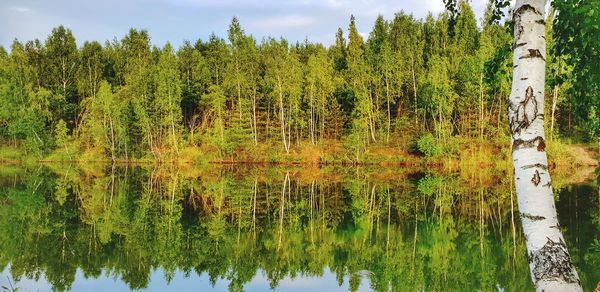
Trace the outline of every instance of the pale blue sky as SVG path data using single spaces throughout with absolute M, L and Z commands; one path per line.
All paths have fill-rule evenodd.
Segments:
M 14 38 L 24 41 L 36 38 L 44 40 L 53 27 L 63 24 L 72 30 L 79 44 L 86 40 L 97 40 L 102 42 L 115 38 L 121 39 L 131 27 L 148 29 L 154 45 L 162 46 L 168 40 L 177 47 L 185 40 L 195 41 L 199 38 L 206 40 L 212 31 L 224 38 L 231 18 L 237 16 L 246 32 L 252 34 L 259 40 L 265 36 L 284 37 L 291 41 L 302 41 L 307 38 L 311 41 L 332 44 L 335 32 L 339 26 L 346 31 L 351 13 L 355 15 L 359 31 L 366 36 L 372 27 L 377 15 L 381 14 L 387 19 L 392 19 L 395 13 L 402 10 L 419 18 L 424 18 L 429 10 L 435 14 L 443 10 L 443 0 L 259 0 L 101 0 L 97 1 L 85 0 L 0 0 L 0 44 L 8 49 Z M 482 16 L 487 0 L 470 0 L 479 20 Z

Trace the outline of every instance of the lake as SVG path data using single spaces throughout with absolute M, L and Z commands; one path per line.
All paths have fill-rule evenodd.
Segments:
M 71 290 L 76 291 L 178 290 L 313 291 L 382 291 L 526 291 L 532 288 L 511 174 L 478 169 L 457 172 L 396 168 L 315 168 L 225 165 L 210 165 L 201 167 L 81 165 L 51 165 L 33 166 L 2 166 L 0 173 L 0 285 L 25 291 Z M 592 291 L 600 277 L 600 189 L 594 176 L 583 179 L 556 175 L 553 182 L 561 227 L 585 290 Z

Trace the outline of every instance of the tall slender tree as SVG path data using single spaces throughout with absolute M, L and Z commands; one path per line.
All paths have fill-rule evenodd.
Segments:
M 180 127 L 182 119 L 181 110 L 181 84 L 176 55 L 171 45 L 168 42 L 163 49 L 159 58 L 154 82 L 155 92 L 152 107 L 154 118 L 154 123 L 156 126 L 153 130 L 156 134 L 157 138 L 162 145 L 168 147 L 168 154 L 170 159 L 174 159 L 179 151 L 179 144 L 181 140 L 181 131 Z
M 513 15 L 514 35 L 513 80 L 508 112 L 512 142 L 512 152 L 519 209 L 527 246 L 531 275 L 537 291 L 581 291 L 578 275 L 572 263 L 559 227 L 547 159 L 544 129 L 544 100 L 546 53 L 545 24 L 545 0 L 518 0 L 515 5 Z
M 52 31 L 46 42 L 46 49 L 45 53 L 48 67 L 48 74 L 49 87 L 55 94 L 60 95 L 64 98 L 69 105 L 65 107 L 66 111 L 64 118 L 67 118 L 68 121 L 74 121 L 77 125 L 78 105 L 80 101 L 77 99 L 76 90 L 76 84 L 75 79 L 79 63 L 79 58 L 75 39 L 71 31 L 63 26 L 60 26 L 52 30 Z
M 124 57 L 124 78 L 125 85 L 119 92 L 120 97 L 128 102 L 129 114 L 128 128 L 132 153 L 141 154 L 145 150 L 149 149 L 154 157 L 157 158 L 156 147 L 156 142 L 152 131 L 154 125 L 149 112 L 152 99 L 152 88 L 154 68 L 150 47 L 150 38 L 147 31 L 131 29 L 122 41 L 122 53 Z
M 349 27 L 348 45 L 346 58 L 347 62 L 346 78 L 348 87 L 354 101 L 354 108 L 353 115 L 354 121 L 352 126 L 353 130 L 366 139 L 365 142 L 371 141 L 376 142 L 376 120 L 374 110 L 374 105 L 372 95 L 370 88 L 369 75 L 369 68 L 365 59 L 365 47 L 363 39 L 357 29 L 354 16 L 351 16 Z
M 331 112 L 327 109 L 333 108 L 337 108 L 337 102 L 333 97 L 333 93 L 335 88 L 333 67 L 333 63 L 327 56 L 327 52 L 323 46 L 319 45 L 315 47 L 314 53 L 309 56 L 307 61 L 305 77 L 305 93 L 307 97 L 309 116 L 309 136 L 311 143 L 316 144 L 318 136 L 322 139 L 324 137 L 326 120 L 330 119 Z
M 369 64 L 371 68 L 372 93 L 375 97 L 374 104 L 376 113 L 380 112 L 382 107 L 385 114 L 379 116 L 385 116 L 385 122 L 381 123 L 385 125 L 385 141 L 389 142 L 391 127 L 391 122 L 392 88 L 394 79 L 393 76 L 395 72 L 394 65 L 395 61 L 393 57 L 389 34 L 390 34 L 390 27 L 380 14 L 376 20 L 373 30 L 369 36 L 366 45 L 366 53 Z
M 194 133 L 195 121 L 198 118 L 199 102 L 202 95 L 207 89 L 210 83 L 210 73 L 204 57 L 199 50 L 186 41 L 180 48 L 177 53 L 178 65 L 180 75 L 182 94 L 182 99 L 181 104 L 183 117 L 185 126 L 189 131 L 192 138 Z
M 390 32 L 390 42 L 393 53 L 393 59 L 395 63 L 393 74 L 394 93 L 398 98 L 398 104 L 397 117 L 402 117 L 400 107 L 404 104 L 411 104 L 408 109 L 412 108 L 415 123 L 414 126 L 417 126 L 419 105 L 418 104 L 419 86 L 423 69 L 423 55 L 424 47 L 423 30 L 422 26 L 412 15 L 408 15 L 403 12 L 399 12 L 395 16 L 392 22 Z
M 292 123 L 296 118 L 294 115 L 299 107 L 300 96 L 301 92 L 301 72 L 297 55 L 290 50 L 287 41 L 283 40 L 279 41 L 271 38 L 263 44 L 263 53 L 265 64 L 265 81 L 271 96 L 278 106 L 278 114 L 280 127 L 281 137 L 285 151 L 289 154 L 291 146 L 291 135 Z
M 98 90 L 100 81 L 102 80 L 103 74 L 104 59 L 103 57 L 102 46 L 96 40 L 91 42 L 85 42 L 81 50 L 81 65 L 80 63 L 77 79 L 78 95 L 85 97 L 95 97 Z

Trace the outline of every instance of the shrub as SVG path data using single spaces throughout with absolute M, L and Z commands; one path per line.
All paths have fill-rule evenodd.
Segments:
M 419 138 L 417 141 L 416 145 L 419 152 L 427 157 L 433 157 L 442 154 L 443 150 L 443 149 L 437 140 L 431 133 L 427 133 Z

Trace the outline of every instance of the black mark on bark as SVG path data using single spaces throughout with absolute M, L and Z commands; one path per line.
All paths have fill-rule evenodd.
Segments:
M 513 137 L 521 133 L 521 131 L 528 128 L 533 122 L 537 118 L 543 119 L 543 112 L 541 113 L 538 112 L 538 102 L 536 97 L 533 93 L 533 88 L 529 85 L 526 90 L 524 98 L 520 101 L 515 103 L 513 99 L 519 99 L 517 98 L 511 98 L 511 101 L 508 107 L 509 111 L 509 119 L 511 128 L 511 132 Z
M 531 180 L 534 185 L 537 186 L 538 186 L 541 181 L 540 174 L 538 170 L 536 170 Z
M 524 46 L 528 43 L 526 42 L 522 42 L 520 43 L 516 43 L 513 48 L 514 49 Z
M 523 213 L 522 212 L 521 217 L 528 219 L 532 221 L 538 221 L 546 219 L 546 217 L 542 216 L 533 215 L 528 213 Z
M 512 149 L 513 152 L 519 149 L 536 147 L 538 151 L 542 151 L 545 150 L 545 144 L 544 140 L 545 139 L 540 136 L 538 136 L 530 140 L 515 139 L 513 142 Z M 544 149 L 542 150 L 539 149 Z
M 546 182 L 548 183 L 542 185 L 542 187 L 546 187 L 550 188 L 552 185 L 551 186 L 551 181 Z
M 541 152 L 545 151 L 546 145 L 545 146 L 545 141 L 542 139 L 537 146 L 537 150 L 540 152 Z
M 539 24 L 545 25 L 546 23 L 544 19 L 541 19 L 534 21 Z
M 535 163 L 537 164 L 526 165 L 521 167 L 522 169 L 526 169 L 535 168 L 533 167 L 539 168 L 545 170 L 549 169 L 548 168 L 547 166 L 539 163 Z
M 542 15 L 539 11 L 532 6 L 528 4 L 523 4 L 525 5 L 521 5 L 518 9 L 517 8 L 513 14 L 513 22 L 514 24 L 517 28 L 516 32 L 515 39 L 517 42 L 521 37 L 522 33 L 524 32 L 524 28 L 521 24 L 521 17 L 525 12 L 530 11 L 534 12 L 535 14 Z M 513 44 L 513 48 L 515 48 L 517 44 Z
M 522 25 L 519 25 L 518 27 L 517 34 L 517 38 L 516 36 L 515 40 L 519 40 L 520 39 L 522 34 L 524 31 L 524 29 Z M 519 24 L 520 22 L 520 15 L 519 17 Z M 515 46 L 516 48 L 516 45 Z
M 525 4 L 521 6 L 514 12 L 514 15 L 521 15 L 526 12 L 528 11 L 532 11 L 532 12 L 541 16 L 542 16 L 542 13 L 532 6 L 528 4 Z
M 541 54 L 540 50 L 536 49 L 528 49 L 528 54 L 523 56 L 519 57 L 519 59 L 538 58 L 540 58 L 545 61 L 545 59 L 543 55 Z
M 528 78 L 526 77 L 524 77 L 519 79 L 523 80 L 528 80 Z
M 533 264 L 532 272 L 536 283 L 542 280 L 561 280 L 568 283 L 578 283 L 579 281 L 564 242 L 560 239 L 558 243 L 547 237 L 547 242 L 543 247 L 536 251 L 529 253 L 528 257 L 529 262 Z

